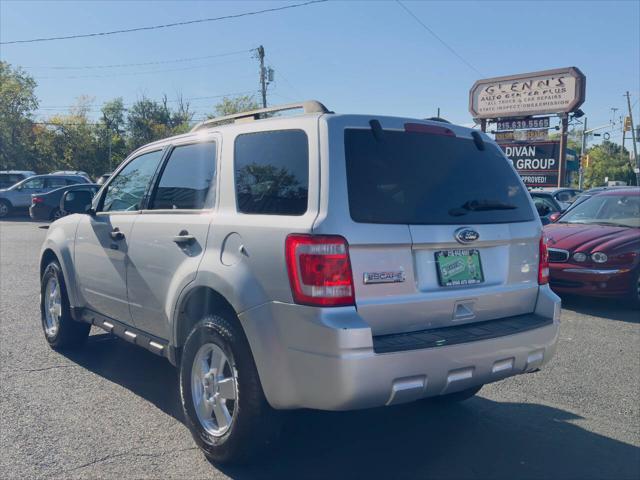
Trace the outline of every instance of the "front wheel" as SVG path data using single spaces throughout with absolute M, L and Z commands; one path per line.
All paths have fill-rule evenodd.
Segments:
M 210 460 L 220 463 L 235 463 L 245 461 L 260 452 L 278 433 L 277 413 L 267 404 L 247 340 L 236 323 L 218 315 L 210 315 L 203 318 L 193 329 L 186 341 L 180 364 L 180 385 L 182 405 L 187 424 L 196 443 Z
M 41 320 L 45 337 L 50 346 L 56 350 L 77 348 L 84 344 L 89 334 L 90 324 L 77 322 L 71 316 L 66 287 L 60 265 L 56 261 L 52 261 L 46 267 L 41 279 Z
M 636 309 L 640 309 L 640 267 L 638 270 L 634 276 L 633 275 L 631 289 L 629 297 L 629 302 L 631 307 Z
M 11 204 L 5 200 L 0 200 L 0 218 L 3 218 L 8 216 L 11 210 Z

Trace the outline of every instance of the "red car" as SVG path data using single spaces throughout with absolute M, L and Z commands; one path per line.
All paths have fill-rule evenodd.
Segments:
M 640 307 L 640 187 L 605 191 L 593 196 L 565 213 L 554 223 L 545 226 L 544 230 L 549 242 L 550 285 L 555 292 L 599 297 L 615 297 L 629 299 L 635 307 Z

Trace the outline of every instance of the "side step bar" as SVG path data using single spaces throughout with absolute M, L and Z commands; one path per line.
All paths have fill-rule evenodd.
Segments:
M 172 364 L 176 365 L 176 354 L 175 349 L 170 346 L 168 341 L 159 338 L 140 330 L 85 308 L 80 311 L 73 312 L 74 319 L 94 325 L 118 337 L 142 347 L 157 355 L 168 359 Z

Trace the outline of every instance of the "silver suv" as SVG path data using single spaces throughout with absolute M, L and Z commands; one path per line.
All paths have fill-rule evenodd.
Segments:
M 535 208 L 517 173 L 493 141 L 483 133 L 442 122 L 378 116 L 333 114 L 318 102 L 311 101 L 210 120 L 196 126 L 190 133 L 149 144 L 129 155 L 92 200 L 87 192 L 68 192 L 62 201 L 64 210 L 78 213 L 52 223 L 41 253 L 41 312 L 46 339 L 54 349 L 77 347 L 85 341 L 91 324 L 166 358 L 180 370 L 180 390 L 186 421 L 196 442 L 210 459 L 219 462 L 238 461 L 261 449 L 278 430 L 281 409 L 346 410 L 391 405 L 437 396 L 459 401 L 475 394 L 484 384 L 538 369 L 554 356 L 561 303 L 548 286 L 547 249 Z M 305 110 L 302 115 L 274 116 L 295 107 Z

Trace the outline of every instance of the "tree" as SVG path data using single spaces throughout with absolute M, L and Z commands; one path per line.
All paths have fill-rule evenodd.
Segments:
M 32 148 L 33 142 L 33 128 L 32 113 L 38 106 L 38 101 L 35 95 L 36 81 L 19 68 L 14 69 L 6 62 L 0 61 L 0 168 L 34 169 L 35 165 Z
M 628 151 L 620 146 L 609 141 L 605 141 L 601 144 L 593 147 L 587 151 L 589 158 L 589 166 L 585 171 L 585 186 L 588 188 L 604 185 L 607 177 L 610 181 L 614 180 L 623 181 L 630 185 L 635 184 L 635 175 L 629 159 L 629 155 Z
M 230 97 L 224 97 L 222 101 L 215 105 L 215 114 L 208 117 L 208 118 L 212 118 L 220 116 L 224 116 L 257 109 L 260 107 L 253 95 L 240 95 L 242 96 Z

